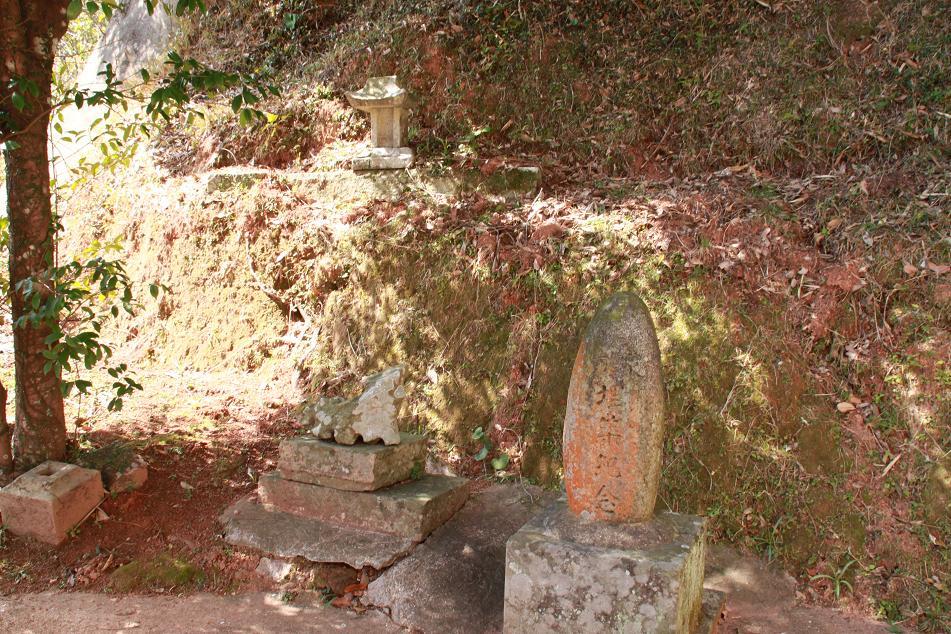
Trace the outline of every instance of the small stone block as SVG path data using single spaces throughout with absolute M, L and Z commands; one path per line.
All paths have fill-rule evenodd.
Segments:
M 409 479 L 416 470 L 422 474 L 427 447 L 423 436 L 402 433 L 400 443 L 396 445 L 367 444 L 342 445 L 308 436 L 286 439 L 281 442 L 278 465 L 279 470 L 285 479 L 352 491 L 373 491 Z
M 382 147 L 373 147 L 363 154 L 353 158 L 351 166 L 354 171 L 389 169 L 408 169 L 414 164 L 414 151 L 408 147 L 398 147 L 394 148 Z
M 687 634 L 695 632 L 700 622 L 705 551 L 705 521 L 699 517 L 665 512 L 643 522 L 614 524 L 582 519 L 569 511 L 563 498 L 531 520 L 507 542 L 503 632 L 510 634 L 547 631 L 581 632 L 665 633 Z
M 260 476 L 258 487 L 259 497 L 265 508 L 317 519 L 343 526 L 392 534 L 420 542 L 436 528 L 441 525 L 463 506 L 468 496 L 467 480 L 463 478 L 434 475 L 429 475 L 372 492 L 360 492 L 346 491 L 284 479 L 278 471 Z
M 144 485 L 148 478 L 148 468 L 144 458 L 137 454 L 133 458 L 131 463 L 127 466 L 113 475 L 108 484 L 108 488 L 111 493 L 120 493 L 135 490 L 140 488 Z
M 24 474 L 0 491 L 0 515 L 6 528 L 16 535 L 27 536 L 56 546 L 65 541 L 69 531 L 86 517 L 103 500 L 104 492 L 101 477 L 98 471 L 82 468 L 75 465 L 51 461 L 47 461 Z

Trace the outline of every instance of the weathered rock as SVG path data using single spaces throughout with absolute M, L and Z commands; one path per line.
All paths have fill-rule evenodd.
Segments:
M 79 466 L 99 471 L 105 488 L 112 493 L 119 493 L 141 488 L 148 479 L 148 466 L 143 457 L 135 452 L 134 447 L 127 443 L 116 442 L 82 453 L 77 460 Z
M 311 431 L 316 437 L 326 440 L 332 439 L 338 443 L 352 445 L 359 441 L 370 443 L 381 440 L 387 445 L 399 444 L 400 440 L 397 416 L 406 394 L 402 386 L 403 366 L 396 366 L 365 378 L 363 393 L 355 399 L 321 398 L 315 402 L 306 404 L 302 413 L 303 422 L 307 425 L 315 425 Z
M 414 473 L 423 474 L 426 451 L 426 442 L 423 436 L 402 433 L 399 445 L 342 445 L 305 436 L 283 440 L 280 445 L 278 468 L 284 478 L 301 482 L 354 491 L 373 491 L 411 478 Z
M 277 472 L 262 474 L 258 484 L 258 493 L 262 503 L 266 508 L 312 518 L 343 526 L 397 535 L 416 541 L 421 541 L 436 528 L 441 525 L 462 507 L 468 495 L 468 482 L 463 478 L 429 475 L 372 492 L 344 491 L 328 487 L 302 483 L 285 479 Z
M 117 472 L 110 480 L 108 484 L 108 488 L 111 493 L 118 493 L 131 491 L 141 488 L 146 482 L 148 478 L 148 468 L 147 464 L 142 456 L 135 454 L 131 463 L 125 468 Z
M 57 546 L 66 540 L 69 531 L 89 515 L 104 498 L 104 490 L 99 472 L 60 462 L 47 461 L 22 475 L 0 491 L 0 513 L 4 526 L 16 535 L 27 536 Z
M 393 621 L 408 628 L 425 632 L 466 632 L 472 634 L 501 631 L 505 572 L 505 541 L 556 495 L 531 486 L 496 485 L 471 496 L 468 502 L 449 522 L 437 529 L 407 557 L 397 563 L 369 585 L 365 600 L 374 605 L 388 608 Z
M 368 566 L 382 570 L 411 551 L 416 544 L 414 540 L 388 534 L 354 529 L 278 511 L 272 511 L 250 500 L 242 500 L 226 510 L 220 519 L 224 527 L 225 540 L 232 544 L 254 548 L 281 557 L 301 557 L 316 562 L 332 562 L 343 563 L 358 569 Z
M 399 148 L 372 148 L 351 160 L 351 168 L 356 171 L 387 169 L 406 169 L 412 167 L 415 159 L 413 151 L 409 148 L 403 147 Z
M 545 631 L 651 633 L 693 633 L 700 622 L 703 583 L 705 522 L 702 518 L 672 513 L 662 513 L 647 521 L 635 523 L 610 523 L 586 520 L 569 511 L 566 501 L 559 500 L 530 521 L 507 542 L 504 631 L 509 634 Z
M 658 343 L 649 313 L 642 300 L 633 293 L 619 293 L 610 297 L 598 311 L 586 331 L 578 351 L 569 388 L 563 443 L 565 482 L 569 507 L 575 513 L 610 522 L 643 521 L 652 516 L 657 495 L 663 447 L 665 398 Z
M 277 583 L 284 581 L 289 576 L 293 569 L 293 564 L 285 561 L 266 557 L 262 557 L 258 565 L 255 570 L 259 575 Z

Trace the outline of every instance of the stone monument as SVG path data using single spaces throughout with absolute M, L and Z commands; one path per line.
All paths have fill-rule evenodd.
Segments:
M 572 372 L 564 429 L 565 496 L 527 523 L 507 541 L 503 632 L 510 634 L 546 631 L 560 632 L 693 633 L 699 630 L 704 597 L 705 521 L 699 517 L 668 512 L 654 513 L 660 473 L 665 419 L 665 396 L 658 343 L 650 315 L 642 300 L 632 293 L 617 293 L 601 306 L 584 334 Z
M 402 367 L 393 367 L 365 379 L 363 394 L 353 399 L 321 399 L 303 406 L 302 422 L 314 426 L 310 435 L 282 440 L 279 451 L 278 470 L 260 475 L 256 501 L 248 499 L 237 502 L 222 515 L 226 540 L 233 544 L 249 546 L 283 557 L 300 556 L 315 562 L 339 562 L 361 570 L 365 565 L 381 570 L 405 555 L 462 507 L 468 497 L 468 483 L 464 478 L 425 474 L 426 443 L 423 437 L 398 431 L 397 414 L 405 396 Z
M 396 76 L 370 77 L 362 89 L 345 93 L 350 105 L 359 110 L 369 113 L 371 125 L 371 146 L 367 152 L 352 159 L 353 170 L 394 169 L 402 169 L 411 167 L 414 161 L 414 154 L 412 149 L 406 145 L 407 137 L 407 109 L 409 105 L 409 96 L 406 90 L 398 86 Z

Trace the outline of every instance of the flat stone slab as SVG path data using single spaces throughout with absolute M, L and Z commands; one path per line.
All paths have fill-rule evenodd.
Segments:
M 346 491 L 284 479 L 279 471 L 262 474 L 259 480 L 258 493 L 263 505 L 267 508 L 358 529 L 389 533 L 415 541 L 421 541 L 436 528 L 444 523 L 464 505 L 468 494 L 468 481 L 463 478 L 435 475 L 428 475 L 372 492 Z
M 438 528 L 407 557 L 398 562 L 370 584 L 364 601 L 389 610 L 392 620 L 403 626 L 424 632 L 459 632 L 476 633 L 501 631 L 506 540 L 557 495 L 532 486 L 496 485 L 472 495 L 467 503 L 449 522 Z
M 426 444 L 424 436 L 400 433 L 400 443 L 395 445 L 369 444 L 342 445 L 308 436 L 285 439 L 280 444 L 278 468 L 285 479 L 352 491 L 373 491 L 410 479 L 415 473 L 422 474 L 425 466 Z
M 61 462 L 47 461 L 22 475 L 0 491 L 0 513 L 4 526 L 14 534 L 33 538 L 57 546 L 65 541 L 70 530 L 81 522 L 104 499 L 104 491 L 100 472 Z
M 286 558 L 299 556 L 318 563 L 343 563 L 357 569 L 369 566 L 379 570 L 387 567 L 411 551 L 416 544 L 414 540 L 397 536 L 340 526 L 326 522 L 279 511 L 272 511 L 250 500 L 242 500 L 226 510 L 220 519 L 225 529 L 225 540 L 231 544 L 245 546 Z
M 661 513 L 644 522 L 615 524 L 583 520 L 569 511 L 566 500 L 560 499 L 532 519 L 508 541 L 505 568 L 504 633 L 510 634 L 557 630 L 586 632 L 665 633 L 695 632 L 700 622 L 705 551 L 705 522 L 701 517 L 672 513 Z
M 322 634 L 380 634 L 406 632 L 377 611 L 367 611 L 362 614 L 332 607 L 317 593 L 303 593 L 290 602 L 279 593 L 257 593 L 234 596 L 221 596 L 204 593 L 178 596 L 115 595 L 85 592 L 49 592 L 0 597 L 0 619 L 4 633 L 46 632 L 50 633 L 117 632 L 160 634 L 186 634 L 220 632 L 265 634 L 309 633 Z
M 413 166 L 415 158 L 413 150 L 408 147 L 389 148 L 385 147 L 375 147 L 362 154 L 351 159 L 351 168 L 356 171 L 387 169 L 406 169 Z

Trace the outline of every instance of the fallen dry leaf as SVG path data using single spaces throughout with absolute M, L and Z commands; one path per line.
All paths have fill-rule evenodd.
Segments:
M 855 410 L 855 405 L 849 402 L 846 401 L 838 403 L 836 407 L 838 411 L 842 413 L 846 413 Z

